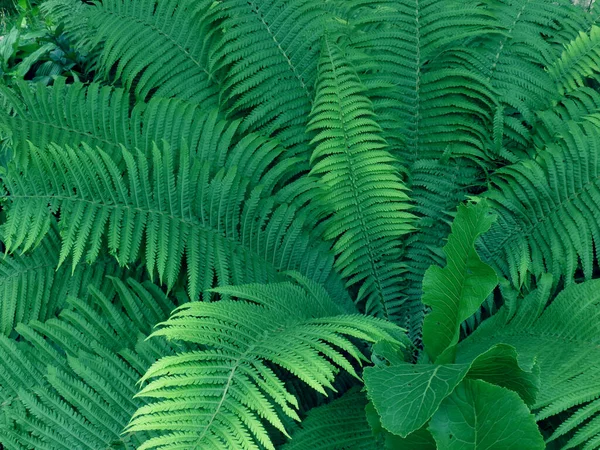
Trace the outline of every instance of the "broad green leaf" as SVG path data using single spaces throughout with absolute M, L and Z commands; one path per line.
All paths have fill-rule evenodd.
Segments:
M 388 433 L 385 434 L 385 441 L 384 445 L 386 450 L 436 450 L 436 443 L 428 429 L 425 426 L 412 433 L 405 438 Z
M 405 437 L 422 427 L 438 408 L 444 398 L 451 394 L 453 390 L 464 378 L 479 379 L 516 391 L 526 403 L 533 404 L 539 387 L 539 370 L 537 366 L 522 368 L 519 364 L 516 350 L 511 345 L 497 344 L 482 354 L 470 360 L 461 361 L 460 364 L 410 364 L 402 361 L 401 348 L 390 343 L 382 342 L 373 346 L 377 365 L 365 369 L 364 378 L 369 398 L 380 415 L 383 427 L 394 434 Z
M 457 215 L 453 223 L 448 241 L 444 248 L 447 262 L 445 267 L 432 266 L 426 272 L 423 281 L 423 303 L 433 309 L 425 318 L 423 328 L 423 339 L 424 347 L 431 360 L 435 361 L 447 348 L 452 348 L 458 341 L 461 322 L 473 315 L 499 282 L 493 269 L 481 261 L 475 250 L 474 244 L 478 236 L 488 230 L 495 219 L 485 202 L 459 206 Z
M 531 406 L 535 401 L 540 386 L 539 375 L 539 366 L 535 365 L 528 370 L 524 370 L 519 364 L 518 357 L 516 349 L 512 346 L 504 344 L 498 344 L 486 352 L 480 355 L 474 360 L 468 373 L 466 378 L 479 379 L 517 392 L 526 404 Z
M 436 450 L 436 445 L 432 435 L 427 429 L 426 425 L 410 434 L 405 438 L 393 434 L 382 428 L 381 419 L 372 402 L 368 402 L 365 408 L 366 417 L 369 424 L 376 439 L 380 446 L 383 445 L 383 449 L 390 450 L 406 449 L 415 450 Z
M 534 418 L 525 404 L 515 392 L 480 380 L 465 379 L 442 403 L 430 422 L 429 429 L 436 441 L 438 450 L 533 450 L 544 449 L 545 445 Z
M 402 437 L 406 437 L 423 426 L 435 412 L 444 398 L 449 395 L 465 376 L 471 364 L 425 365 L 416 365 L 403 363 L 385 367 L 374 367 L 366 368 L 364 372 L 364 379 L 368 391 L 367 396 L 373 403 L 380 416 L 383 427 L 389 431 Z

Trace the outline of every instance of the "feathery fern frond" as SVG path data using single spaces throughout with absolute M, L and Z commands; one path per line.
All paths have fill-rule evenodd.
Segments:
M 34 89 L 27 83 L 19 82 L 13 88 L 0 87 L 0 96 L 7 100 L 7 109 L 0 112 L 0 128 L 6 129 L 10 136 L 10 147 L 16 160 L 22 163 L 27 158 L 30 142 L 42 150 L 50 143 L 75 147 L 84 142 L 92 147 L 98 146 L 113 157 L 120 156 L 121 145 L 131 149 L 138 149 L 147 154 L 151 153 L 153 142 L 165 141 L 175 149 L 184 144 L 192 154 L 197 154 L 202 159 L 210 160 L 222 158 L 231 143 L 238 124 L 223 121 L 217 110 L 173 99 L 153 99 L 146 103 L 137 103 L 130 112 L 130 96 L 121 89 L 114 89 L 94 83 L 87 86 L 79 83 L 67 84 L 65 78 L 58 78 L 52 86 L 36 85 Z
M 2 177 L 9 214 L 3 231 L 8 250 L 28 250 L 48 232 L 52 214 L 60 213 L 59 227 L 62 238 L 59 266 L 71 255 L 73 269 L 82 258 L 89 262 L 95 261 L 104 242 L 120 264 L 127 265 L 142 257 L 151 276 L 155 274 L 171 288 L 176 282 L 184 259 L 187 265 L 188 292 L 191 298 L 196 298 L 200 292 L 217 284 L 275 279 L 280 270 L 296 269 L 320 283 L 336 279 L 332 271 L 333 258 L 327 245 L 313 239 L 303 230 L 303 218 L 296 208 L 288 204 L 275 202 L 272 196 L 274 186 L 295 161 L 289 158 L 278 164 L 273 163 L 283 149 L 259 137 L 249 135 L 233 148 L 217 172 L 212 164 L 189 158 L 187 152 L 181 150 L 178 162 L 167 146 L 153 148 L 151 157 L 123 150 L 122 155 L 126 169 L 124 174 L 106 153 L 84 145 L 82 149 L 51 147 L 44 151 L 33 148 L 26 171 L 14 166 Z
M 465 52 L 464 59 L 489 80 L 493 87 L 498 93 L 498 100 L 504 107 L 506 130 L 516 143 L 526 144 L 529 138 L 527 129 L 518 125 L 519 120 L 531 124 L 534 118 L 533 113 L 546 108 L 555 96 L 555 85 L 550 74 L 544 69 L 553 63 L 562 50 L 562 45 L 554 45 L 558 35 L 567 27 L 572 35 L 574 31 L 573 17 L 580 17 L 581 11 L 576 9 L 569 0 L 501 0 L 488 2 L 488 10 L 497 19 L 497 26 L 501 33 L 492 34 L 487 37 L 475 40 Z
M 571 122 L 566 125 L 561 139 L 538 153 L 534 159 L 521 162 L 498 171 L 493 181 L 493 188 L 486 194 L 499 217 L 495 225 L 481 240 L 480 253 L 490 264 L 494 265 L 516 285 L 523 285 L 529 273 L 537 277 L 549 271 L 555 278 L 555 282 L 562 278 L 567 285 L 571 284 L 576 270 L 581 266 L 585 279 L 591 278 L 594 262 L 599 258 L 597 241 L 600 231 L 600 152 L 600 131 L 588 123 L 580 125 Z
M 289 442 L 281 447 L 281 450 L 326 450 L 341 449 L 364 450 L 375 450 L 379 447 L 366 418 L 365 410 L 367 403 L 366 397 L 358 388 L 349 391 L 340 398 L 328 404 L 311 410 L 301 424 L 302 429 L 294 433 Z
M 478 165 L 491 157 L 488 131 L 493 120 L 495 108 L 494 94 L 486 78 L 458 58 L 450 57 L 470 40 L 495 30 L 493 18 L 480 4 L 453 1 L 413 0 L 391 1 L 383 0 L 375 2 L 355 2 L 358 6 L 347 13 L 351 26 L 348 31 L 349 55 L 355 64 L 360 77 L 368 89 L 366 93 L 373 102 L 374 109 L 390 143 L 390 152 L 400 160 L 408 172 L 407 182 L 418 219 L 415 224 L 418 231 L 407 240 L 405 259 L 407 268 L 406 281 L 402 286 L 403 305 L 400 313 L 411 335 L 417 340 L 424 312 L 421 302 L 421 280 L 429 265 L 442 263 L 441 246 L 450 229 L 451 214 L 465 197 L 465 191 L 482 178 Z
M 217 72 L 224 71 L 222 95 L 230 112 L 235 117 L 244 117 L 241 126 L 242 131 L 260 131 L 267 135 L 275 135 L 287 147 L 299 145 L 298 151 L 305 150 L 308 139 L 304 132 L 308 115 L 310 111 L 321 36 L 324 31 L 324 25 L 330 16 L 324 8 L 323 2 L 312 0 L 254 0 L 250 1 L 236 0 L 226 0 L 217 4 L 213 17 L 213 22 L 218 22 L 224 31 L 213 47 L 211 54 L 211 70 Z
M 586 85 L 584 83 L 587 78 L 597 78 L 600 71 L 600 67 L 597 62 L 600 57 L 600 27 L 594 25 L 588 33 L 580 32 L 578 37 L 567 46 L 560 58 L 555 61 L 553 65 L 547 69 L 556 84 L 560 95 Z
M 534 157 L 537 149 L 543 149 L 548 145 L 554 143 L 565 130 L 565 125 L 571 121 L 579 123 L 586 121 L 594 121 L 594 117 L 600 110 L 600 93 L 589 87 L 582 87 L 567 93 L 551 107 L 546 110 L 537 112 L 538 120 L 533 135 L 533 148 L 528 150 L 529 158 Z
M 388 132 L 397 129 L 402 138 L 402 146 L 392 149 L 397 157 L 407 165 L 424 158 L 439 158 L 450 145 L 453 154 L 483 154 L 486 129 L 480 119 L 489 115 L 484 106 L 491 104 L 492 93 L 480 77 L 455 63 L 451 66 L 440 62 L 445 52 L 461 44 L 468 38 L 489 32 L 493 23 L 489 14 L 484 8 L 451 0 L 436 1 L 430 0 L 380 0 L 372 2 L 350 2 L 358 5 L 350 11 L 347 18 L 352 27 L 348 30 L 350 47 L 354 50 L 355 63 L 361 79 L 369 89 L 367 93 L 372 100 L 381 125 Z
M 143 101 L 152 96 L 168 98 L 176 97 L 209 107 L 216 106 L 219 81 L 210 69 L 208 62 L 208 47 L 212 32 L 207 16 L 214 3 L 210 0 L 195 2 L 188 0 L 175 0 L 163 1 L 159 4 L 152 0 L 104 0 L 84 9 L 80 20 L 87 21 L 86 33 L 94 37 L 93 46 L 100 48 L 98 67 L 107 79 L 120 79 L 125 87 L 135 93 L 135 97 Z
M 68 305 L 59 316 L 44 323 L 33 321 L 29 326 L 19 325 L 20 339 L 18 343 L 3 337 L 0 340 L 3 356 L 0 366 L 0 395 L 3 400 L 5 421 L 0 425 L 0 436 L 6 437 L 18 448 L 33 448 L 41 450 L 66 450 L 70 449 L 95 450 L 109 448 L 136 449 L 148 436 L 143 434 L 122 436 L 121 432 L 136 409 L 144 404 L 144 400 L 133 397 L 138 379 L 159 356 L 175 352 L 162 341 L 143 341 L 153 324 L 165 319 L 174 305 L 156 286 L 131 280 L 127 284 L 117 279 L 111 279 L 112 294 L 108 297 L 91 286 L 89 301 L 72 298 L 67 299 Z
M 110 295 L 111 284 L 105 284 L 105 277 L 110 276 L 122 278 L 128 275 L 140 275 L 131 270 L 120 268 L 112 258 L 101 257 L 92 265 L 81 263 L 72 270 L 64 266 L 56 270 L 60 248 L 60 239 L 54 227 L 34 250 L 24 255 L 13 254 L 0 259 L 0 302 L 1 306 L 0 325 L 0 333 L 9 336 L 17 323 L 27 323 L 32 320 L 45 320 L 62 308 L 64 300 L 68 295 L 85 299 L 87 295 L 87 286 L 92 285 L 102 290 L 106 295 Z
M 152 335 L 199 345 L 201 349 L 161 359 L 149 369 L 144 378 L 148 383 L 138 395 L 157 400 L 138 410 L 128 427 L 129 431 L 157 430 L 160 435 L 145 442 L 139 449 L 220 449 L 225 448 L 254 449 L 262 447 L 275 450 L 265 426 L 266 422 L 286 435 L 281 416 L 286 415 L 297 420 L 297 399 L 288 392 L 282 379 L 277 376 L 270 365 L 278 365 L 323 394 L 331 388 L 335 375 L 341 368 L 357 377 L 352 361 L 360 362 L 365 358 L 350 337 L 371 342 L 392 337 L 399 329 L 389 323 L 372 317 L 353 315 L 339 315 L 340 309 L 330 298 L 318 297 L 289 281 L 270 285 L 250 285 L 216 288 L 217 293 L 238 298 L 245 301 L 193 302 L 182 306 Z
M 541 277 L 539 287 L 525 298 L 511 301 L 501 308 L 498 313 L 481 324 L 476 331 L 458 346 L 457 362 L 470 361 L 472 357 L 500 342 L 514 346 L 523 362 L 536 360 L 540 367 L 540 391 L 533 408 L 539 421 L 564 412 L 569 416 L 554 432 L 550 441 L 566 434 L 571 438 L 569 444 L 563 448 L 597 448 L 592 443 L 600 437 L 600 399 L 600 388 L 597 382 L 597 374 L 600 369 L 600 326 L 597 319 L 600 312 L 600 282 L 595 280 L 574 284 L 562 291 L 552 300 L 550 296 L 552 280 L 548 275 Z
M 325 239 L 335 239 L 334 250 L 338 256 L 336 264 L 349 286 L 359 286 L 358 301 L 365 301 L 365 310 L 369 313 L 392 318 L 396 314 L 400 301 L 401 267 L 398 263 L 401 253 L 400 238 L 412 230 L 409 199 L 406 189 L 393 165 L 395 161 L 388 151 L 379 126 L 374 119 L 373 109 L 353 68 L 344 60 L 342 51 L 329 38 L 324 37 L 317 81 L 316 95 L 308 130 L 319 132 L 312 142 L 317 144 L 310 161 L 313 165 L 311 173 L 320 177 L 323 187 L 322 200 L 332 215 L 326 225 Z

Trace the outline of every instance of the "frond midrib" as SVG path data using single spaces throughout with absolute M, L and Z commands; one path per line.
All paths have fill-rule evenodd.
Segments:
M 87 137 L 94 140 L 99 141 L 108 145 L 115 148 L 119 148 L 121 142 L 112 141 L 89 132 L 70 127 L 61 126 L 54 123 L 46 122 L 42 120 L 36 120 L 28 116 L 27 118 L 23 118 L 21 115 L 15 116 L 10 115 L 10 119 L 19 119 L 27 122 L 41 125 L 58 130 L 61 130 L 65 132 L 70 133 L 76 134 Z
M 223 393 L 220 400 L 216 407 L 214 412 L 206 425 L 202 431 L 202 434 L 195 440 L 193 450 L 201 450 L 200 445 L 206 434 L 216 418 L 219 413 L 222 406 L 227 396 L 228 392 L 231 387 L 232 382 L 235 374 L 240 365 L 245 361 L 246 357 L 254 348 L 255 344 L 249 345 L 245 352 L 243 353 L 236 359 L 228 377 L 226 384 L 223 389 Z M 263 338 L 265 335 L 263 333 Z
M 100 208 L 115 210 L 127 210 L 167 217 L 192 229 L 199 229 L 235 247 L 240 249 L 247 254 L 252 256 L 256 260 L 264 261 L 262 262 L 274 271 L 278 272 L 282 270 L 270 261 L 240 242 L 240 241 L 229 236 L 220 233 L 215 229 L 200 222 L 173 215 L 166 212 L 151 208 L 144 208 L 127 205 L 108 203 L 61 195 L 1 195 L 0 199 L 57 199 L 63 201 L 85 203 Z

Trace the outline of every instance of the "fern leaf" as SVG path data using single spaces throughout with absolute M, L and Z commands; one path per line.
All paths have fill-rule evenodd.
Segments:
M 215 106 L 219 81 L 208 67 L 208 48 L 211 31 L 206 17 L 211 7 L 211 1 L 198 2 L 170 0 L 157 5 L 152 0 L 107 0 L 84 9 L 80 20 L 88 21 L 87 34 L 94 36 L 93 46 L 101 49 L 97 65 L 108 80 L 114 77 L 122 81 L 127 90 L 132 90 L 137 98 L 143 101 L 151 97 L 176 97 L 209 107 Z
M 136 274 L 136 271 L 120 268 L 112 258 L 101 257 L 92 265 L 80 263 L 73 270 L 63 267 L 56 271 L 61 240 L 53 227 L 50 232 L 34 250 L 24 255 L 5 256 L 0 262 L 0 302 L 2 306 L 0 318 L 0 332 L 8 337 L 17 323 L 27 323 L 32 320 L 46 320 L 62 308 L 64 299 L 69 295 L 86 298 L 88 285 L 100 287 L 109 296 L 111 285 L 105 285 L 105 277 L 112 276 L 120 278 Z
M 249 136 L 233 149 L 220 170 L 216 172 L 211 164 L 189 159 L 189 155 L 183 150 L 177 164 L 168 146 L 160 148 L 154 145 L 151 158 L 123 150 L 122 155 L 126 169 L 124 173 L 105 152 L 85 146 L 80 150 L 51 146 L 46 152 L 32 148 L 30 166 L 26 171 L 13 167 L 3 179 L 10 204 L 4 235 L 8 249 L 27 251 L 48 231 L 53 213 L 60 212 L 59 228 L 62 238 L 59 266 L 70 256 L 74 269 L 80 260 L 95 261 L 104 241 L 121 265 L 133 263 L 143 255 L 149 273 L 172 287 L 178 278 L 183 259 L 187 262 L 188 293 L 194 299 L 206 288 L 232 281 L 268 280 L 277 278 L 280 270 L 298 270 L 318 282 L 324 282 L 332 287 L 337 284 L 327 244 L 312 241 L 304 231 L 302 217 L 292 205 L 275 203 L 269 194 L 285 172 L 282 168 L 293 166 L 294 160 L 288 159 L 278 164 L 271 164 L 282 150 L 261 138 Z M 264 163 L 245 164 L 243 158 L 253 158 Z
M 589 124 L 578 125 L 572 122 L 564 126 L 566 132 L 558 142 L 549 146 L 534 159 L 521 162 L 498 171 L 492 188 L 486 195 L 499 215 L 498 221 L 481 240 L 480 254 L 519 286 L 526 282 L 529 273 L 537 277 L 548 271 L 555 277 L 555 282 L 562 278 L 567 285 L 571 284 L 576 270 L 581 266 L 585 279 L 591 278 L 594 262 L 597 258 L 594 247 L 598 234 L 599 212 L 597 206 L 600 195 L 598 183 L 598 130 Z
M 373 118 L 373 110 L 353 69 L 344 62 L 342 51 L 325 37 L 320 61 L 316 96 L 308 130 L 319 132 L 313 141 L 316 146 L 311 158 L 313 165 L 311 173 L 320 177 L 323 187 L 323 201 L 332 215 L 326 230 L 326 238 L 335 239 L 334 250 L 338 255 L 336 265 L 347 280 L 347 285 L 359 287 L 359 301 L 365 301 L 367 312 L 392 317 L 397 311 L 399 304 L 398 286 L 401 274 L 397 261 L 401 253 L 399 239 L 412 230 L 411 222 L 414 217 L 407 211 L 410 207 L 406 189 L 393 166 L 394 159 L 388 152 L 379 127 Z
M 174 305 L 155 285 L 129 280 L 127 284 L 117 279 L 111 279 L 112 292 L 108 297 L 92 287 L 89 300 L 70 298 L 59 316 L 44 323 L 33 321 L 28 326 L 21 324 L 17 327 L 19 344 L 2 336 L 0 343 L 4 356 L 0 364 L 0 395 L 5 406 L 3 413 L 7 419 L 0 427 L 0 435 L 6 436 L 19 447 L 53 450 L 115 448 L 133 450 L 149 436 L 143 434 L 122 436 L 121 432 L 136 409 L 145 404 L 142 399 L 133 398 L 138 379 L 159 355 L 172 354 L 174 350 L 165 344 L 155 347 L 155 341 L 149 342 L 143 340 L 153 324 L 165 319 Z M 131 358 L 132 349 L 136 357 Z
M 307 150 L 308 140 L 304 133 L 307 117 L 310 112 L 320 41 L 328 15 L 321 2 L 313 0 L 253 0 L 249 2 L 238 0 L 227 0 L 218 4 L 213 15 L 213 22 L 218 23 L 225 31 L 215 43 L 211 53 L 211 71 L 224 71 L 223 96 L 229 111 L 236 117 L 243 117 L 241 131 L 259 131 L 267 135 L 275 135 L 287 147 L 295 148 L 298 152 Z
M 121 145 L 131 149 L 136 148 L 147 154 L 151 154 L 153 142 L 167 141 L 174 149 L 184 145 L 201 159 L 211 160 L 223 157 L 236 137 L 238 123 L 224 121 L 217 110 L 173 99 L 153 99 L 146 103 L 138 103 L 130 110 L 130 98 L 125 91 L 93 83 L 88 86 L 79 83 L 67 84 L 65 78 L 58 78 L 52 86 L 36 85 L 33 93 L 29 84 L 22 82 L 17 83 L 15 88 L 0 87 L 0 96 L 7 100 L 7 108 L 0 113 L 0 126 L 8 131 L 13 158 L 23 164 L 27 158 L 30 142 L 42 150 L 52 143 L 62 146 L 78 146 L 83 142 L 92 147 L 98 146 L 114 158 L 120 157 Z
M 228 296 L 235 296 L 245 301 L 222 300 L 214 303 L 196 302 L 181 306 L 153 335 L 200 345 L 200 349 L 161 359 L 149 369 L 143 379 L 149 382 L 138 395 L 156 400 L 139 409 L 128 427 L 129 431 L 157 430 L 160 435 L 145 442 L 139 449 L 216 449 L 227 448 L 254 449 L 262 447 L 275 450 L 265 427 L 266 422 L 286 435 L 281 415 L 300 420 L 296 412 L 298 402 L 271 368 L 271 363 L 280 366 L 322 394 L 331 388 L 336 373 L 341 368 L 356 376 L 351 360 L 361 361 L 365 358 L 349 338 L 357 338 L 372 342 L 381 339 L 394 339 L 395 326 L 374 318 L 355 315 L 327 315 L 337 308 L 331 299 L 325 306 L 295 284 L 285 282 L 272 285 L 251 285 L 217 288 L 216 292 Z
M 357 389 L 349 391 L 340 398 L 328 404 L 311 410 L 301 424 L 302 428 L 293 434 L 289 442 L 281 447 L 281 450 L 330 450 L 336 448 L 345 448 L 357 450 L 373 450 L 380 448 L 367 421 L 365 410 L 367 403 L 366 396 Z
M 568 91 L 571 91 L 583 86 L 585 79 L 595 76 L 600 72 L 600 67 L 597 62 L 600 55 L 600 27 L 594 25 L 588 33 L 580 32 L 578 37 L 571 42 L 565 49 L 560 58 L 555 61 L 553 65 L 548 68 L 548 72 L 556 83 L 559 93 L 563 94 Z

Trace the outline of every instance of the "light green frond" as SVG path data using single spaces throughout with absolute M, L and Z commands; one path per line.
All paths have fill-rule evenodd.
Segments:
M 352 67 L 344 60 L 342 51 L 327 36 L 323 42 L 315 99 L 308 130 L 318 132 L 312 142 L 316 145 L 311 158 L 312 174 L 319 177 L 322 185 L 322 201 L 331 217 L 326 225 L 325 238 L 335 240 L 334 249 L 337 255 L 336 265 L 349 286 L 356 286 L 359 292 L 358 300 L 365 303 L 365 310 L 369 313 L 392 318 L 396 314 L 400 303 L 399 287 L 402 271 L 398 263 L 401 253 L 401 237 L 412 231 L 409 199 L 406 189 L 394 167 L 394 159 L 388 151 L 379 126 L 375 120 L 371 103 L 363 94 L 364 89 Z
M 383 0 L 375 2 L 352 2 L 358 5 L 347 14 L 350 26 L 348 32 L 349 54 L 367 90 L 379 122 L 390 145 L 389 150 L 405 168 L 411 198 L 414 203 L 415 227 L 419 231 L 408 238 L 404 257 L 407 269 L 401 288 L 403 301 L 401 316 L 412 337 L 418 340 L 424 311 L 420 298 L 423 275 L 430 265 L 443 263 L 441 249 L 457 204 L 465 200 L 465 192 L 483 178 L 479 165 L 485 165 L 492 156 L 489 132 L 496 108 L 495 95 L 487 78 L 470 67 L 462 58 L 462 49 L 470 42 L 495 30 L 494 17 L 480 4 L 453 1 L 413 0 L 391 1 Z
M 278 284 L 223 287 L 215 290 L 222 295 L 239 297 L 242 301 L 222 300 L 214 303 L 194 302 L 181 306 L 153 335 L 197 345 L 200 349 L 163 358 L 150 368 L 143 379 L 147 383 L 138 396 L 154 399 L 149 405 L 139 409 L 128 426 L 129 431 L 158 431 L 160 435 L 145 442 L 139 449 L 214 449 L 231 448 L 242 449 L 275 448 L 267 431 L 266 424 L 287 435 L 282 419 L 283 415 L 299 420 L 297 413 L 298 401 L 287 389 L 283 381 L 271 367 L 274 363 L 322 394 L 331 389 L 336 374 L 342 368 L 357 377 L 352 361 L 359 363 L 365 358 L 352 339 L 359 339 L 371 342 L 392 337 L 399 329 L 390 323 L 371 317 L 355 315 L 327 315 L 334 306 L 331 299 L 328 306 L 313 300 L 308 292 L 293 283 L 286 282 Z
M 594 25 L 588 33 L 580 32 L 578 37 L 568 44 L 565 49 L 560 58 L 555 61 L 548 69 L 549 74 L 553 79 L 557 86 L 559 93 L 563 94 L 583 86 L 587 78 L 597 78 L 600 68 L 597 61 L 600 57 L 600 27 Z

